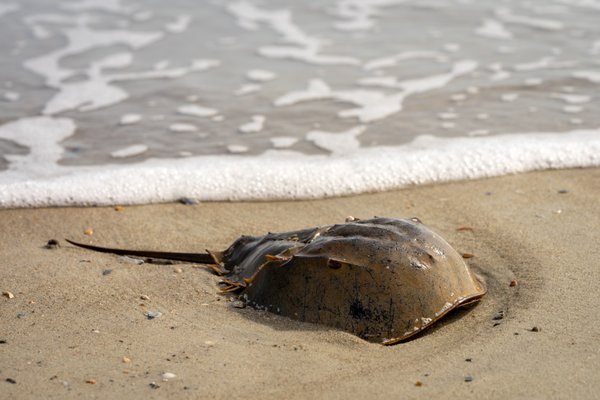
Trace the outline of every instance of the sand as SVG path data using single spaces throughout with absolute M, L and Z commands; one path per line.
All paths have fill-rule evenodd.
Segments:
M 109 207 L 0 210 L 0 290 L 13 292 L 14 298 L 0 297 L 0 399 L 53 398 L 287 398 L 406 398 L 598 398 L 600 394 L 600 245 L 600 168 L 530 173 L 497 178 L 420 187 L 384 193 L 314 201 L 291 202 L 172 204 L 126 207 L 121 212 Z M 226 297 L 216 294 L 217 277 L 200 265 L 137 265 L 113 255 L 89 252 L 64 243 L 65 237 L 101 244 L 182 251 L 226 248 L 239 234 L 255 234 L 340 222 L 350 215 L 364 219 L 373 216 L 418 217 L 448 240 L 458 250 L 475 254 L 467 263 L 487 280 L 489 293 L 478 306 L 457 312 L 413 341 L 389 347 L 368 343 L 349 334 L 252 310 L 234 308 Z M 61 248 L 51 250 L 42 247 L 52 237 L 61 241 Z M 164 314 L 149 321 L 143 312 L 150 310 Z M 165 382 L 160 375 L 167 371 L 177 375 Z M 456 231 L 461 225 L 471 225 L 474 231 Z M 498 311 L 504 311 L 503 320 L 492 320 Z M 84 235 L 85 229 L 93 229 L 93 236 Z M 519 283 L 510 288 L 511 279 Z

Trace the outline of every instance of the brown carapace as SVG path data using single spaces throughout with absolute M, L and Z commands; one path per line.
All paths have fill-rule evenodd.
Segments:
M 486 293 L 485 285 L 468 267 L 461 256 L 444 240 L 416 219 L 377 218 L 366 220 L 349 218 L 346 223 L 260 236 L 241 236 L 226 251 L 201 253 L 176 253 L 115 249 L 68 242 L 92 250 L 117 254 L 169 259 L 209 264 L 216 273 L 222 276 L 221 291 L 238 293 L 240 299 L 250 306 L 302 321 L 326 325 L 349 332 L 369 341 L 388 345 L 403 341 L 420 332 L 455 308 L 477 301 Z

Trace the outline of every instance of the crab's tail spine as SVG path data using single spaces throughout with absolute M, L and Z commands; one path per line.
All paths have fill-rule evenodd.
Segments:
M 215 262 L 212 256 L 207 253 L 186 253 L 172 252 L 152 251 L 140 250 L 120 249 L 96 246 L 75 242 L 68 239 L 64 239 L 69 243 L 76 246 L 90 250 L 106 253 L 110 253 L 118 255 L 122 255 L 144 257 L 173 260 L 197 263 L 206 264 L 214 264 Z

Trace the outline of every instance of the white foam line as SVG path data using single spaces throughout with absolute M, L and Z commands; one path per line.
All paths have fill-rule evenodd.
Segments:
M 88 111 L 113 105 L 129 97 L 126 91 L 112 83 L 119 81 L 144 79 L 173 78 L 182 76 L 193 71 L 202 71 L 220 64 L 215 60 L 194 60 L 191 65 L 184 67 L 135 72 L 104 74 L 103 69 L 125 68 L 130 65 L 133 57 L 131 53 L 117 53 L 95 61 L 85 70 L 68 69 L 60 64 L 65 57 L 81 54 L 98 47 L 124 45 L 136 50 L 152 44 L 164 36 L 163 32 L 138 32 L 122 30 L 93 30 L 88 25 L 91 20 L 85 15 L 65 21 L 63 16 L 49 14 L 26 20 L 32 27 L 37 27 L 39 22 L 49 22 L 56 21 L 76 24 L 75 27 L 63 28 L 62 33 L 66 36 L 67 42 L 66 46 L 50 53 L 24 61 L 24 67 L 44 77 L 48 86 L 59 90 L 48 102 L 41 113 L 48 115 L 52 115 L 71 110 Z M 78 73 L 84 73 L 88 79 L 75 82 L 64 82 Z M 93 0 L 81 2 L 92 6 Z
M 309 36 L 293 23 L 290 10 L 274 10 L 274 11 L 262 9 L 247 1 L 243 0 L 228 4 L 227 10 L 237 17 L 238 25 L 247 29 L 258 29 L 261 23 L 267 25 L 274 31 L 282 36 L 284 41 L 305 47 L 320 46 L 318 39 Z
M 188 104 L 179 106 L 177 110 L 179 114 L 200 117 L 211 117 L 216 115 L 220 112 L 217 110 L 212 108 L 204 107 L 193 104 Z
M 554 98 L 563 100 L 565 103 L 570 104 L 582 104 L 589 103 L 593 97 L 586 95 L 568 94 L 560 93 L 552 93 L 550 98 Z
M 262 88 L 262 86 L 258 84 L 250 83 L 252 84 L 245 84 L 241 86 L 233 93 L 237 96 L 242 96 L 260 91 Z
M 577 65 L 579 63 L 576 61 L 572 61 L 568 60 L 558 61 L 551 57 L 544 57 L 540 59 L 532 62 L 516 64 L 512 67 L 516 71 L 529 71 L 543 69 L 556 69 L 571 68 Z
M 375 17 L 380 15 L 381 8 L 397 5 L 407 2 L 407 0 L 338 0 L 331 13 L 343 19 L 334 23 L 334 28 L 344 31 L 354 31 L 369 30 L 373 28 L 375 24 Z
M 446 56 L 440 52 L 423 50 L 415 50 L 413 51 L 407 51 L 391 56 L 374 59 L 369 61 L 364 64 L 363 68 L 368 71 L 371 70 L 380 69 L 394 66 L 402 61 L 416 59 L 433 59 L 442 62 L 447 60 Z
M 0 138 L 12 141 L 22 146 L 29 148 L 29 153 L 24 155 L 14 155 L 8 154 L 3 156 L 9 161 L 9 172 L 0 173 L 0 183 L 3 178 L 10 180 L 13 176 L 22 176 L 28 179 L 38 176 L 45 177 L 63 169 L 57 163 L 62 158 L 63 150 L 59 143 L 74 134 L 76 129 L 75 123 L 69 119 L 55 119 L 47 117 L 30 117 L 17 120 L 0 126 Z
M 110 153 L 111 157 L 116 158 L 124 158 L 133 157 L 142 154 L 148 151 L 148 146 L 141 144 L 136 144 L 114 151 Z
M 247 71 L 246 76 L 249 79 L 253 81 L 260 82 L 266 82 L 275 79 L 276 75 L 274 72 L 266 70 L 256 69 L 251 70 Z
M 202 71 L 208 69 L 205 63 L 193 62 L 190 66 L 159 70 L 154 70 L 125 73 L 101 74 L 101 70 L 107 66 L 118 66 L 117 60 L 124 60 L 114 55 L 92 64 L 87 72 L 89 80 L 78 82 L 60 84 L 58 92 L 46 104 L 43 111 L 43 115 L 54 115 L 68 110 L 89 111 L 113 105 L 126 99 L 130 96 L 126 91 L 111 83 L 114 82 L 132 80 L 155 79 L 161 78 L 172 79 L 183 76 L 193 71 Z M 220 64 L 213 60 L 213 66 Z
M 60 60 L 66 57 L 81 54 L 94 48 L 98 47 L 116 45 L 125 45 L 135 49 L 139 49 L 157 41 L 163 37 L 163 32 L 138 32 L 119 30 L 93 30 L 86 26 L 79 19 L 77 27 L 64 29 L 62 33 L 66 36 L 68 44 L 62 48 L 41 56 L 24 61 L 24 67 L 37 74 L 43 76 L 46 80 L 46 84 L 51 87 L 60 87 L 61 82 L 76 74 L 78 71 L 69 69 L 60 65 Z
M 600 83 L 600 71 L 592 70 L 583 70 L 581 71 L 577 71 L 573 73 L 573 77 L 580 79 L 588 80 L 589 82 L 596 83 Z
M 532 133 L 447 139 L 423 136 L 406 145 L 394 147 L 372 147 L 341 156 L 305 155 L 288 151 L 274 150 L 255 157 L 233 156 L 199 156 L 180 159 L 152 159 L 138 164 L 89 167 L 58 167 L 63 174 L 34 178 L 23 173 L 15 175 L 0 172 L 0 207 L 132 204 L 151 203 L 173 201 L 184 196 L 207 200 L 263 200 L 319 198 L 389 190 L 417 184 L 488 177 L 535 170 L 581 167 L 600 166 L 600 129 L 551 133 Z M 5 124 L 0 130 L 4 134 L 9 130 Z M 45 120 L 41 126 L 47 127 L 49 122 Z
M 311 79 L 308 84 L 308 88 L 304 90 L 290 92 L 278 98 L 274 102 L 274 106 L 283 106 L 292 105 L 301 102 L 313 100 L 326 99 L 331 98 L 333 93 L 330 87 L 323 81 L 319 79 Z
M 291 92 L 275 100 L 275 106 L 291 105 L 299 102 L 324 99 L 332 99 L 353 104 L 359 107 L 340 111 L 337 115 L 343 118 L 356 117 L 362 124 L 386 118 L 402 110 L 404 100 L 409 96 L 441 88 L 457 77 L 473 72 L 477 67 L 477 63 L 470 60 L 464 60 L 454 63 L 451 72 L 412 80 L 387 82 L 387 87 L 400 89 L 400 92 L 389 95 L 375 91 L 335 91 L 322 81 L 314 79 L 309 82 L 309 87 L 304 91 Z
M 125 14 L 129 13 L 135 9 L 131 6 L 125 6 L 121 4 L 123 0 L 80 0 L 78 1 L 74 1 L 62 2 L 58 5 L 63 9 L 73 11 L 86 11 L 97 10 L 106 11 Z
M 319 54 L 323 43 L 315 37 L 310 36 L 297 26 L 292 20 L 292 16 L 290 10 L 270 10 L 262 9 L 245 0 L 240 0 L 228 5 L 227 10 L 237 18 L 238 25 L 245 29 L 256 30 L 263 24 L 281 36 L 284 41 L 295 46 L 263 46 L 258 49 L 260 55 L 270 58 L 284 58 L 297 60 L 315 64 L 343 64 L 358 65 L 360 61 L 352 57 Z
M 561 21 L 537 18 L 526 16 L 513 14 L 511 10 L 507 8 L 497 8 L 495 12 L 496 17 L 506 23 L 528 26 L 534 28 L 553 31 L 556 31 L 564 29 L 564 25 Z
M 169 130 L 172 132 L 180 133 L 185 132 L 195 132 L 199 129 L 194 125 L 185 123 L 176 123 L 169 125 Z
M 583 8 L 591 9 L 593 10 L 600 11 L 600 1 L 596 0 L 553 0 L 555 1 L 566 5 Z

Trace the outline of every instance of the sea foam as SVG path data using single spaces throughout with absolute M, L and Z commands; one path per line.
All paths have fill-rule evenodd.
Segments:
M 82 205 L 138 204 L 174 201 L 184 196 L 203 200 L 261 200 L 306 199 L 346 195 L 395 189 L 417 184 L 488 177 L 534 170 L 592 166 L 600 166 L 600 129 L 589 129 L 555 133 L 508 134 L 482 137 L 441 138 L 433 136 L 419 136 L 406 145 L 362 148 L 348 146 L 347 151 L 330 155 L 308 155 L 286 150 L 269 150 L 258 156 L 229 155 L 192 157 L 175 159 L 149 159 L 138 164 L 71 167 L 56 165 L 57 153 L 34 164 L 25 161 L 29 157 L 36 157 L 35 145 L 31 154 L 22 156 L 22 163 L 13 161 L 9 170 L 0 174 L 0 207 L 26 207 Z M 47 117 L 37 117 L 19 121 L 0 127 L 0 138 L 11 138 L 19 143 L 28 141 L 13 132 L 33 131 L 36 124 L 54 130 L 49 136 L 59 141 L 72 134 L 73 124 L 67 119 L 54 119 Z M 358 127 L 347 134 L 353 141 L 363 128 Z M 324 141 L 328 137 L 322 133 L 311 139 Z M 35 172 L 27 168 L 36 164 Z

